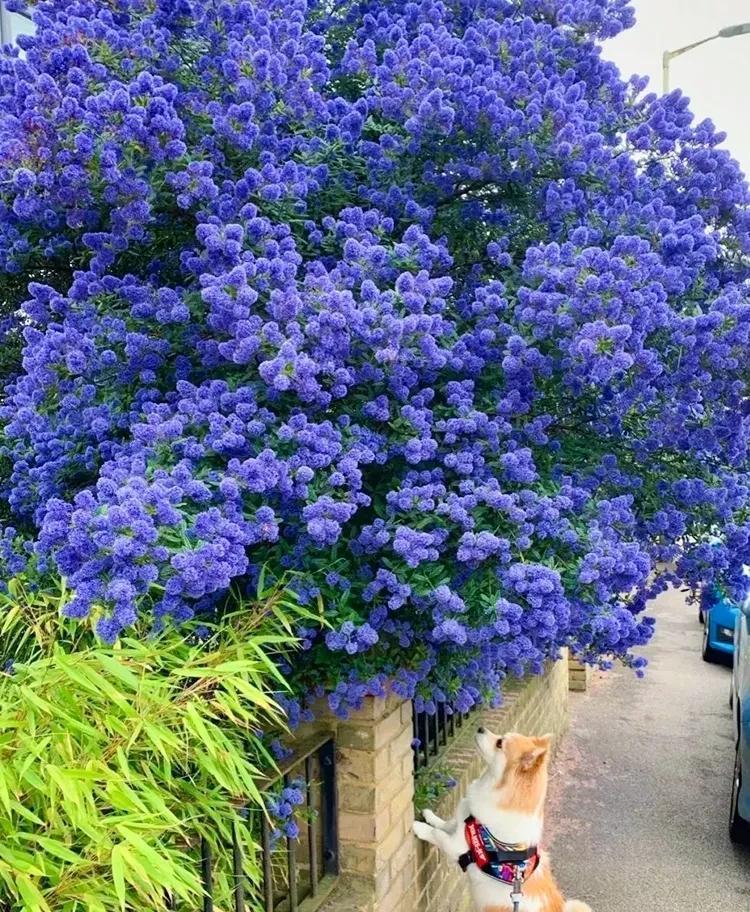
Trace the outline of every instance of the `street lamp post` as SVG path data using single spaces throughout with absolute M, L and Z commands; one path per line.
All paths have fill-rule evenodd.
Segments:
M 670 91 L 669 67 L 671 60 L 688 52 L 702 45 L 720 38 L 730 38 L 750 33 L 750 22 L 723 28 L 713 35 L 672 51 L 664 51 L 662 60 L 663 93 L 666 94 Z

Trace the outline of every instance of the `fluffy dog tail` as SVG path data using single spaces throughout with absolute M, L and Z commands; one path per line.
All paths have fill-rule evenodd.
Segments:
M 564 906 L 564 912 L 592 912 L 590 906 L 578 900 L 568 900 Z

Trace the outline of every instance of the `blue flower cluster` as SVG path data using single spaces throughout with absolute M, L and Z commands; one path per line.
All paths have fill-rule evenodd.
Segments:
M 94 620 L 101 637 L 111 641 L 140 617 L 179 620 L 217 609 L 231 588 L 251 584 L 263 564 L 279 577 L 290 572 L 300 599 L 322 605 L 329 628 L 300 630 L 303 649 L 288 671 L 300 695 L 325 696 L 341 714 L 389 688 L 429 709 L 444 701 L 461 712 L 499 692 L 504 676 L 538 670 L 566 644 L 591 660 L 630 654 L 653 633 L 645 601 L 669 579 L 655 571 L 667 563 L 687 582 L 719 578 L 737 586 L 750 539 L 747 400 L 750 329 L 750 193 L 711 122 L 695 123 L 684 96 L 645 94 L 644 80 L 624 81 L 596 43 L 633 23 L 628 0 L 359 0 L 333 5 L 315 0 L 229 0 L 218 5 L 188 0 L 40 0 L 34 11 L 37 33 L 0 57 L 0 271 L 28 281 L 28 294 L 15 319 L 24 339 L 21 362 L 0 406 L 0 514 L 10 518 L 0 550 L 12 573 L 30 556 L 41 571 L 63 573 L 73 592 L 66 614 Z M 724 533 L 719 547 L 707 543 L 717 527 Z
M 270 793 L 266 800 L 266 808 L 273 824 L 270 836 L 272 848 L 283 838 L 292 839 L 297 839 L 301 833 L 299 823 L 295 817 L 295 809 L 305 803 L 305 782 L 295 780 L 275 793 Z

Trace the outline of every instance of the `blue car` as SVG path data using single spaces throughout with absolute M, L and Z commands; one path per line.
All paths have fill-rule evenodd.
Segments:
M 733 719 L 736 747 L 730 813 L 730 835 L 733 841 L 750 844 L 750 595 L 742 604 L 735 632 L 735 657 L 730 696 L 733 712 Z
M 702 645 L 702 658 L 708 662 L 731 662 L 734 652 L 735 627 L 739 609 L 736 604 L 724 596 L 716 586 L 706 586 L 701 589 L 699 619 L 703 624 L 704 629 Z

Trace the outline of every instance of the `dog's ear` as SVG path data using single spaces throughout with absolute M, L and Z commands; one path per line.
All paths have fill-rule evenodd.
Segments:
M 520 762 L 520 768 L 524 771 L 530 771 L 535 768 L 548 752 L 552 743 L 553 737 L 550 733 L 541 737 L 534 738 L 534 747 L 521 755 Z

